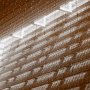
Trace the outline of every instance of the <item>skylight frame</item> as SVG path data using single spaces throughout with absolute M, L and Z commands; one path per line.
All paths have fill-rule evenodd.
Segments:
M 65 14 L 67 13 L 65 12 L 73 12 L 73 10 L 74 10 L 80 6 L 90 1 L 88 0 L 82 0 L 84 1 L 80 0 L 75 0 L 68 2 L 68 3 L 61 6 L 60 5 L 60 9 L 58 10 L 56 10 L 47 15 L 42 18 L 34 22 L 34 24 L 30 24 L 30 25 L 25 27 L 20 30 L 19 30 L 16 32 L 11 35 L 13 36 L 10 36 L 0 41 L 0 45 L 1 43 L 0 48 L 1 49 L 3 50 L 7 45 L 8 45 L 16 40 L 21 39 L 26 35 L 31 33 L 36 30 L 42 26 L 44 27 L 51 22 Z M 69 6 L 69 10 L 66 10 L 62 8 L 66 6 L 65 5 Z M 41 20 L 42 23 L 39 23 L 40 21 Z M 20 34 L 17 33 L 21 32 L 20 33 Z M 74 4 L 74 8 L 73 6 Z M 71 15 L 70 17 L 72 17 Z
M 0 40 L 0 44 L 1 42 L 4 46 L 3 50 L 5 48 L 13 42 L 19 39 L 17 38 L 12 36 L 8 36 L 8 37 L 3 38 L 5 39 Z
M 24 31 L 23 30 L 19 30 L 11 35 L 14 37 L 19 38 L 21 38 L 19 39 L 23 38 L 24 34 Z
M 69 2 L 60 6 L 60 10 L 68 12 L 72 12 L 77 8 L 82 5 L 90 1 L 88 0 L 82 0 L 84 1 L 80 0 L 73 0 Z
M 34 24 L 39 25 L 43 27 L 44 27 L 51 22 L 65 14 L 65 12 L 64 11 L 56 10 L 54 11 L 40 19 L 34 22 Z

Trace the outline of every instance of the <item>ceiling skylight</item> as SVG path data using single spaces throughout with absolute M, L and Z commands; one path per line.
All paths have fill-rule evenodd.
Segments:
M 56 19 L 65 14 L 65 12 L 58 10 L 56 10 L 51 13 L 38 20 L 34 22 L 34 24 L 42 26 L 45 26 L 49 23 Z
M 7 37 L 1 40 L 0 42 L 4 43 L 8 41 L 13 37 L 10 36 L 8 37 Z
M 42 27 L 46 26 L 46 17 L 45 17 L 41 18 L 41 19 L 34 22 L 34 24 L 41 26 L 44 26 Z
M 2 49 L 3 49 L 8 45 L 16 40 L 17 40 L 24 37 L 25 35 L 29 34 L 34 31 L 38 29 L 42 26 L 44 27 L 51 22 L 64 15 L 69 12 L 73 12 L 73 10 L 74 10 L 78 7 L 90 1 L 88 0 L 73 0 L 65 4 L 60 6 L 60 9 L 62 10 L 56 10 L 47 15 L 40 19 L 34 22 L 34 24 L 30 24 L 30 25 L 25 27 L 20 30 L 19 30 L 16 32 L 11 35 L 13 36 L 8 36 L 8 37 L 2 40 L 0 40 L 0 53 L 4 52 L 3 51 Z M 69 17 L 71 17 L 76 14 L 72 14 L 74 15 L 70 15 Z
M 29 34 L 39 28 L 41 27 L 33 24 L 30 24 L 30 25 L 23 28 L 21 29 L 23 30 L 20 30 L 12 34 L 14 35 L 11 36 L 18 38 L 23 38 L 25 35 Z
M 30 29 L 32 26 L 33 28 L 33 24 L 30 24 L 30 25 L 23 28 L 22 31 L 26 31 Z
M 90 0 L 75 0 L 71 1 L 61 6 L 60 7 L 61 10 L 69 12 L 73 12 L 73 10 L 74 10 L 78 7 L 88 2 Z
M 16 32 L 11 36 L 19 38 L 23 38 L 24 32 L 23 30 L 20 30 Z
M 31 33 L 32 32 L 38 29 L 39 27 L 40 29 L 40 26 L 32 24 L 30 24 L 30 25 L 22 29 L 24 32 L 24 36 Z
M 9 36 L 5 38 L 0 41 L 0 45 L 1 43 L 0 47 L 2 44 L 3 49 L 4 48 L 7 46 L 11 43 L 18 39 L 19 38 L 11 37 L 13 36 Z
M 73 10 L 77 5 L 76 5 L 78 0 L 74 0 L 69 2 L 68 3 L 61 6 L 60 7 L 61 10 L 69 12 L 72 12 Z

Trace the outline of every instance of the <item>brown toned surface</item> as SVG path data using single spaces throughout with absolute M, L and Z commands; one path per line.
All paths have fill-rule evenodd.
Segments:
M 59 18 L 54 21 L 45 27 L 42 28 L 42 27 L 37 30 L 37 32 L 34 32 L 27 35 L 23 38 L 16 41 L 10 44 L 6 47 L 4 52 L 0 61 L 0 90 L 90 90 L 90 2 L 80 7 L 75 11 Z M 80 10 L 81 12 L 76 13 L 78 9 L 78 11 Z M 48 27 L 52 27 L 48 29 L 47 30 Z
M 42 17 L 42 16 L 46 15 L 52 11 L 56 9 L 59 9 L 59 7 L 61 4 L 66 2 L 67 1 L 69 0 L 0 0 L 0 37 L 4 36 L 11 33 L 16 30 L 20 29 L 25 26 L 29 24 L 33 23 L 33 21 L 37 19 Z

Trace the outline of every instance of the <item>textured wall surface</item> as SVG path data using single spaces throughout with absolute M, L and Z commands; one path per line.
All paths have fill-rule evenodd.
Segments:
M 77 10 L 72 13 L 66 15 L 60 18 L 59 18 L 45 27 L 44 28 L 40 28 L 35 32 L 32 33 L 32 37 L 31 39 L 31 34 L 29 34 L 22 39 L 20 39 L 12 43 L 7 47 L 5 49 L 2 60 L 1 59 L 0 70 L 0 90 L 90 90 L 90 4 L 88 3 L 84 5 L 78 9 L 78 11 L 82 11 L 77 13 L 76 14 Z

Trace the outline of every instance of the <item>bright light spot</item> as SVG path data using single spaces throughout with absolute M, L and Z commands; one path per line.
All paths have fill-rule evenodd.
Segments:
M 10 43 L 12 37 L 10 36 L 8 37 L 7 37 L 1 40 L 0 43 L 0 47 L 4 48 L 4 47 L 8 45 L 8 43 Z
M 65 14 L 65 12 L 58 10 L 56 10 L 51 13 L 38 20 L 34 22 L 34 24 L 39 25 L 44 27 L 49 23 L 56 19 Z
M 46 16 L 46 18 L 49 18 L 53 15 L 57 14 L 59 11 L 60 10 L 56 10 Z
M 0 42 L 5 43 L 11 39 L 13 37 L 9 36 L 5 38 L 0 41 Z
M 24 32 L 23 30 L 20 30 L 16 32 L 11 36 L 19 38 L 23 38 Z
M 27 35 L 40 28 L 40 26 L 32 24 L 30 24 L 30 25 L 22 29 L 24 32 L 24 36 L 26 36 Z
M 41 26 L 43 26 L 43 28 L 46 24 L 46 17 L 45 17 L 41 18 L 41 19 L 34 22 L 34 24 Z
M 75 1 L 70 1 L 70 2 L 61 6 L 60 9 L 68 12 L 72 12 L 75 7 L 76 7 L 77 3 L 78 0 L 73 0 Z
M 74 0 L 72 1 L 71 1 L 68 3 L 61 6 L 60 7 L 61 10 L 69 12 L 73 12 L 73 10 L 74 10 L 78 7 L 88 2 L 90 0 Z
M 22 29 L 24 33 L 24 36 L 32 32 L 33 30 L 34 25 L 32 24 L 28 25 L 30 26 L 25 27 Z
M 0 49 L 0 55 L 4 54 L 3 53 L 3 49 Z
M 2 60 L 2 56 L 0 56 L 0 62 Z
M 31 25 L 27 26 L 22 29 L 22 31 L 26 31 L 30 29 L 33 25 L 32 23 Z
M 23 28 L 21 29 L 23 30 L 20 30 L 14 33 L 12 36 L 18 38 L 22 38 L 26 35 L 34 31 L 40 27 L 40 26 L 35 25 L 31 24 L 30 25 Z
M 19 38 L 11 37 L 13 36 L 9 36 L 5 38 L 0 41 L 1 46 L 5 48 L 6 46 L 18 39 Z
M 51 22 L 64 15 L 66 13 L 64 11 L 56 10 L 55 11 L 46 16 L 46 23 L 49 24 Z
M 4 43 L 0 43 L 0 49 L 4 49 L 5 46 Z

